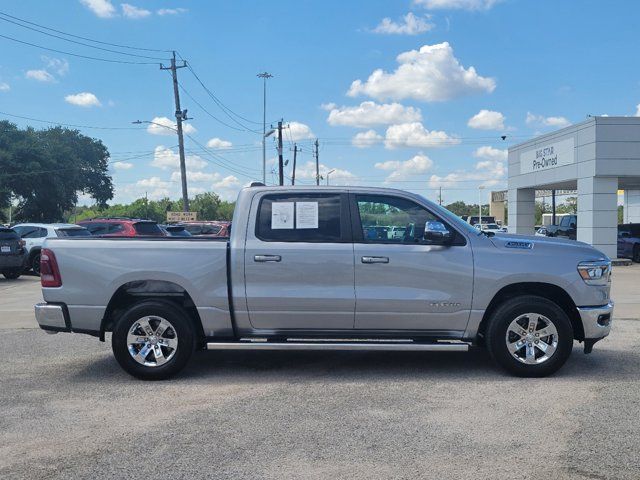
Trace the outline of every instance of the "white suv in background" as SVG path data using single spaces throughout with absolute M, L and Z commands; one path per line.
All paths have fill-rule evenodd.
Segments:
M 91 236 L 90 232 L 85 228 L 77 225 L 60 223 L 52 224 L 28 223 L 22 223 L 12 227 L 25 242 L 25 248 L 27 252 L 25 266 L 27 270 L 31 270 L 38 275 L 40 274 L 40 251 L 46 238 L 50 238 L 80 236 Z

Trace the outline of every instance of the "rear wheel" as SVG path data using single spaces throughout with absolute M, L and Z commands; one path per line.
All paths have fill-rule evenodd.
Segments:
M 488 326 L 486 343 L 490 354 L 499 365 L 514 375 L 525 377 L 542 377 L 554 373 L 566 362 L 573 348 L 573 330 L 569 319 L 564 311 L 555 303 L 545 298 L 527 295 L 509 299 L 497 308 Z
M 40 276 L 40 261 L 41 255 L 39 251 L 38 250 L 31 258 L 31 263 L 30 263 L 33 273 L 37 275 L 38 276 Z
M 115 325 L 112 336 L 112 349 L 116 359 L 123 369 L 133 376 L 145 380 L 159 380 L 168 378 L 183 369 L 190 358 L 195 346 L 193 325 L 182 309 L 172 303 L 160 300 L 147 300 L 133 305 L 122 315 Z
M 16 279 L 20 277 L 21 273 L 20 269 L 17 269 L 13 270 L 7 270 L 2 272 L 4 277 L 7 279 L 12 280 Z

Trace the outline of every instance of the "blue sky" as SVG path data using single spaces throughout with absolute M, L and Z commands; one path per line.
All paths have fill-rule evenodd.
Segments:
M 506 147 L 535 135 L 581 121 L 588 115 L 635 115 L 640 101 L 640 66 L 635 62 L 640 2 L 517 0 L 284 1 L 276 2 L 243 1 L 133 0 L 128 3 L 104 0 L 67 0 L 58 2 L 28 0 L 2 3 L 1 12 L 39 25 L 109 43 L 159 50 L 177 50 L 223 107 L 206 92 L 189 69 L 179 70 L 182 98 L 191 119 L 187 143 L 190 194 L 213 191 L 230 200 L 245 183 L 261 178 L 262 83 L 255 74 L 266 70 L 275 76 L 268 83 L 267 121 L 285 120 L 285 159 L 292 159 L 293 140 L 302 148 L 298 158 L 297 183 L 313 183 L 311 143 L 319 137 L 321 174 L 332 168 L 331 183 L 382 185 L 416 191 L 434 200 L 443 188 L 443 201 L 477 201 L 479 185 L 498 190 L 506 185 Z M 174 109 L 170 76 L 158 67 L 159 60 L 117 54 L 70 43 L 2 20 L 0 35 L 61 51 L 48 51 L 0 37 L 0 118 L 42 128 L 46 124 L 4 115 L 8 114 L 70 124 L 123 129 L 79 129 L 102 140 L 110 150 L 117 201 L 130 201 L 147 193 L 150 198 L 179 197 L 176 138 L 170 129 L 131 125 L 131 121 L 172 118 Z M 92 44 L 137 55 L 168 58 L 169 53 Z M 268 184 L 278 178 L 271 173 L 276 152 L 275 139 L 267 139 Z M 72 54 L 153 64 L 148 65 L 103 62 L 77 57 Z

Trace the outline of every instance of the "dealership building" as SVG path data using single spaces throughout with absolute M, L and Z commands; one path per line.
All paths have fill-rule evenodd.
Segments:
M 591 117 L 585 121 L 508 148 L 508 220 L 509 230 L 514 233 L 532 235 L 535 225 L 535 206 L 536 190 L 577 190 L 577 240 L 591 244 L 612 258 L 616 258 L 618 190 L 624 190 L 624 222 L 640 222 L 640 117 Z

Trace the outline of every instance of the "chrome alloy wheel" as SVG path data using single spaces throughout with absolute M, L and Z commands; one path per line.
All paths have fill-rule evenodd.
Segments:
M 132 358 L 140 364 L 150 367 L 156 367 L 164 364 L 173 358 L 177 350 L 178 342 L 178 338 L 175 330 L 171 323 L 162 317 L 156 316 L 145 316 L 134 322 L 129 331 L 127 337 L 128 350 Z
M 558 346 L 558 333 L 556 328 L 550 320 L 543 315 L 535 313 L 526 313 L 519 316 L 512 321 L 507 329 L 506 338 L 507 349 L 515 359 L 522 363 L 532 365 L 543 363 L 553 356 Z

